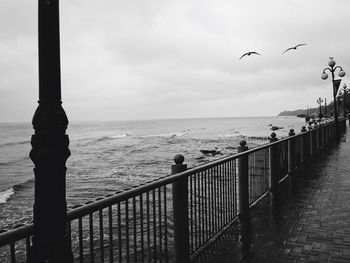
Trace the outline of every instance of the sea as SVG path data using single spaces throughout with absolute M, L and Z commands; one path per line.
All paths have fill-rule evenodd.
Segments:
M 271 133 L 271 126 L 280 127 L 276 132 L 278 138 L 287 137 L 289 131 L 292 127 L 298 133 L 304 124 L 304 119 L 295 117 L 242 117 L 240 118 L 213 118 L 113 121 L 75 122 L 69 123 L 67 133 L 70 139 L 70 147 L 71 154 L 66 163 L 67 169 L 66 178 L 67 198 L 68 208 L 102 197 L 107 194 L 146 182 L 162 176 L 170 175 L 171 166 L 174 162 L 173 159 L 176 154 L 182 154 L 185 158 L 185 163 L 191 168 L 237 152 L 240 140 L 246 140 L 248 147 L 252 148 L 269 142 L 267 138 Z M 30 122 L 26 123 L 0 123 L 0 230 L 8 229 L 32 222 L 32 213 L 34 189 L 34 165 L 28 156 L 31 149 L 30 139 L 34 131 Z M 218 154 L 203 154 L 200 150 L 216 150 Z

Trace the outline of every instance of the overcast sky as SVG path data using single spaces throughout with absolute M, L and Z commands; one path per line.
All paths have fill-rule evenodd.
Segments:
M 113 120 L 202 117 L 268 116 L 277 115 L 280 111 L 317 106 L 316 99 L 320 97 L 332 100 L 331 79 L 324 81 L 319 77 L 332 55 L 348 74 L 343 81 L 349 85 L 350 65 L 350 0 L 254 0 L 238 1 L 146 0 L 60 0 L 62 101 L 69 120 Z M 37 106 L 38 94 L 37 0 L 0 0 L 0 121 L 30 121 Z M 246 51 L 257 51 L 262 55 L 239 58 Z M 280 55 L 284 50 L 299 43 L 308 44 Z

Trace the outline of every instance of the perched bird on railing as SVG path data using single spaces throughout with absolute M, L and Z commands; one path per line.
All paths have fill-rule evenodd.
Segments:
M 285 50 L 282 54 L 283 54 L 290 50 L 294 49 L 295 51 L 299 46 L 308 45 L 306 44 L 299 44 L 293 47 L 291 47 Z
M 253 51 L 254 52 L 248 52 L 242 55 L 239 59 L 239 60 L 245 56 L 249 56 L 253 54 L 259 55 L 262 56 L 258 53 Z

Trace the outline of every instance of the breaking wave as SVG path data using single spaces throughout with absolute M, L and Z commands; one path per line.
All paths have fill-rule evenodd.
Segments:
M 6 203 L 9 198 L 15 193 L 14 189 L 12 187 L 2 192 L 0 192 L 0 204 L 2 204 Z

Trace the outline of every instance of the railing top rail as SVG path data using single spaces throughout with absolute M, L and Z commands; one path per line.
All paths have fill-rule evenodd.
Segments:
M 32 235 L 33 235 L 33 229 L 34 231 L 33 225 L 32 223 L 30 224 L 18 227 L 2 233 L 0 233 L 0 247 L 14 242 L 18 240 L 26 238 Z

